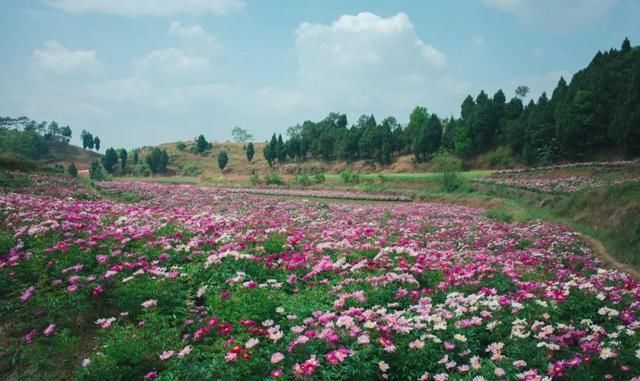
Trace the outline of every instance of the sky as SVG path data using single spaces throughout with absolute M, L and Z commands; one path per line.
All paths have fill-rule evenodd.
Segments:
M 635 47 L 640 39 L 640 2 L 636 0 L 429 0 L 375 1 L 333 0 L 1 0 L 0 9 L 0 115 L 45 120 L 71 126 L 74 132 L 73 142 L 80 145 L 79 132 L 84 129 L 100 136 L 103 146 L 130 148 L 191 139 L 200 134 L 215 142 L 230 139 L 233 126 L 245 128 L 260 142 L 304 120 L 320 120 L 331 112 L 346 113 L 351 123 L 363 114 L 374 114 L 379 121 L 390 115 L 405 123 L 411 110 L 419 104 L 442 117 L 459 116 L 461 102 L 467 94 L 477 95 L 483 88 L 490 96 L 501 87 L 509 99 L 517 85 L 525 84 L 531 88 L 530 97 L 536 98 L 544 91 L 551 92 L 562 75 L 568 81 L 575 72 L 586 66 L 598 50 L 618 49 L 626 36 Z

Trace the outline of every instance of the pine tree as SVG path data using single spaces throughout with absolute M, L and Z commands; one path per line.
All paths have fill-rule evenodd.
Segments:
M 253 143 L 251 142 L 249 142 L 246 148 L 246 155 L 248 162 L 251 162 L 253 158 L 255 153 L 255 149 Z
M 224 168 L 225 168 L 229 160 L 226 151 L 221 151 L 218 156 L 218 165 L 221 171 L 224 172 Z

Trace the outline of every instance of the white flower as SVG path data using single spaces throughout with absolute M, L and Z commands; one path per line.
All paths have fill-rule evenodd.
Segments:
M 255 338 L 251 338 L 245 343 L 245 347 L 248 349 L 250 349 L 252 348 L 259 343 L 259 339 Z
M 455 334 L 454 337 L 455 340 L 462 342 L 466 342 L 467 340 L 467 339 L 464 335 L 460 334 Z
M 388 364 L 386 362 L 382 361 L 381 360 L 378 364 L 379 369 L 383 372 L 386 372 L 390 368 Z

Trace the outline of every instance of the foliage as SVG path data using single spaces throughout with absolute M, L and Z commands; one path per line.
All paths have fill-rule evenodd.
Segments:
M 360 177 L 358 174 L 346 171 L 344 171 L 339 174 L 341 179 L 346 183 L 351 184 L 360 182 Z
M 273 172 L 266 174 L 265 177 L 265 183 L 271 185 L 282 185 L 283 183 L 282 179 L 277 173 Z
M 223 171 L 226 166 L 229 160 L 228 155 L 226 152 L 227 151 L 220 151 L 218 155 L 217 162 L 218 160 L 218 166 L 222 172 Z
M 176 149 L 181 152 L 186 150 L 187 146 L 184 142 L 180 141 L 176 143 Z
M 67 173 L 72 177 L 77 177 L 78 173 L 78 171 L 74 163 L 75 162 L 71 162 L 68 167 L 67 169 Z
M 113 167 L 117 164 L 118 160 L 118 155 L 117 151 L 113 148 L 109 148 L 105 151 L 105 155 L 101 158 L 103 167 L 108 173 L 112 174 L 115 168 Z
M 158 147 L 154 147 L 149 154 L 145 157 L 145 161 L 148 166 L 152 174 L 162 173 L 166 172 L 169 159 L 167 151 Z
M 255 153 L 255 149 L 253 143 L 251 142 L 249 142 L 246 147 L 246 156 L 249 163 L 251 162 L 253 158 Z
M 253 135 L 251 134 L 245 129 L 235 126 L 232 130 L 231 134 L 232 138 L 235 142 L 244 143 L 251 141 L 253 139 Z
M 99 162 L 97 160 L 92 162 L 91 166 L 89 171 L 91 180 L 99 181 L 103 180 L 104 177 L 102 172 L 102 168 Z
M 200 154 L 204 153 L 212 148 L 212 143 L 208 142 L 205 137 L 201 133 L 196 140 L 196 144 L 193 147 L 193 153 Z

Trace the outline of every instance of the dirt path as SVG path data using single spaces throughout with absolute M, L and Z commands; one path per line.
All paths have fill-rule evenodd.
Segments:
M 592 250 L 595 255 L 602 260 L 607 267 L 615 269 L 632 275 L 635 279 L 640 280 L 640 272 L 628 265 L 619 262 L 608 253 L 605 247 L 602 242 L 590 236 L 580 233 L 576 232 L 575 234 L 579 236 Z

